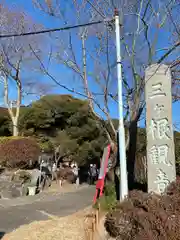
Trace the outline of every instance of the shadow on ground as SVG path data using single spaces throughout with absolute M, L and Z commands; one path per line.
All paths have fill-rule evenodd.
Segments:
M 0 239 L 2 239 L 5 234 L 5 232 L 0 232 Z

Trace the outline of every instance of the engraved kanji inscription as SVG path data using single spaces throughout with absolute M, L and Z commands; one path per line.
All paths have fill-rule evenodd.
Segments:
M 157 97 L 167 96 L 166 95 L 164 91 L 163 93 L 162 87 L 162 83 L 156 83 L 158 84 L 153 84 L 152 87 L 151 96 L 150 94 L 150 99 Z
M 152 119 L 150 125 L 149 130 L 152 135 L 153 140 L 158 139 L 162 140 L 163 139 L 170 139 L 170 126 L 168 120 L 169 119 L 164 118 L 162 119 L 156 120 Z
M 161 116 L 161 114 L 164 110 L 164 105 L 155 104 L 157 105 L 154 107 L 154 111 L 155 111 L 157 117 L 160 118 Z
M 169 66 L 164 64 L 154 64 L 145 69 L 145 89 L 146 111 L 146 135 L 147 139 L 146 143 L 147 165 L 147 174 L 148 192 L 154 192 L 160 194 L 164 192 L 167 187 L 169 183 L 173 182 L 176 178 L 175 154 L 174 151 L 174 134 L 173 130 L 172 109 L 172 77 L 171 70 Z
M 164 173 L 162 169 L 157 169 L 157 173 L 156 180 L 153 182 L 157 184 L 159 193 L 163 193 L 166 189 L 170 182 L 165 172 Z
M 170 159 L 168 159 L 168 156 L 169 146 L 165 144 L 163 145 L 158 146 L 154 145 L 151 149 L 150 147 L 149 154 L 149 156 L 152 164 L 161 164 L 161 163 L 166 165 L 168 166 L 172 166 L 172 163 Z

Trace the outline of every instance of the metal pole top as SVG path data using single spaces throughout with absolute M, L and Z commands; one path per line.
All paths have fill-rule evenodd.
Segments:
M 114 16 L 118 16 L 119 14 L 119 12 L 117 8 L 115 8 L 114 11 Z

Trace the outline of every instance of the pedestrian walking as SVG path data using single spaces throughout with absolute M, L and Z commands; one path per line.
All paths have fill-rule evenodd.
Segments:
M 73 169 L 72 170 L 75 176 L 76 180 L 76 186 L 79 186 L 79 169 L 77 165 L 78 164 L 74 164 Z
M 89 177 L 88 181 L 90 185 L 93 185 L 96 180 L 97 180 L 98 172 L 96 165 L 97 164 L 90 164 L 90 167 L 88 173 L 88 179 Z
M 57 182 L 57 166 L 55 162 L 54 162 L 52 166 L 52 181 L 55 180 L 56 180 L 56 184 Z

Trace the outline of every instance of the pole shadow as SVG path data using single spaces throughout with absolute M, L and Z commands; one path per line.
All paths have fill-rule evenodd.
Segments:
M 2 239 L 5 234 L 5 232 L 1 232 L 0 230 L 0 239 Z

